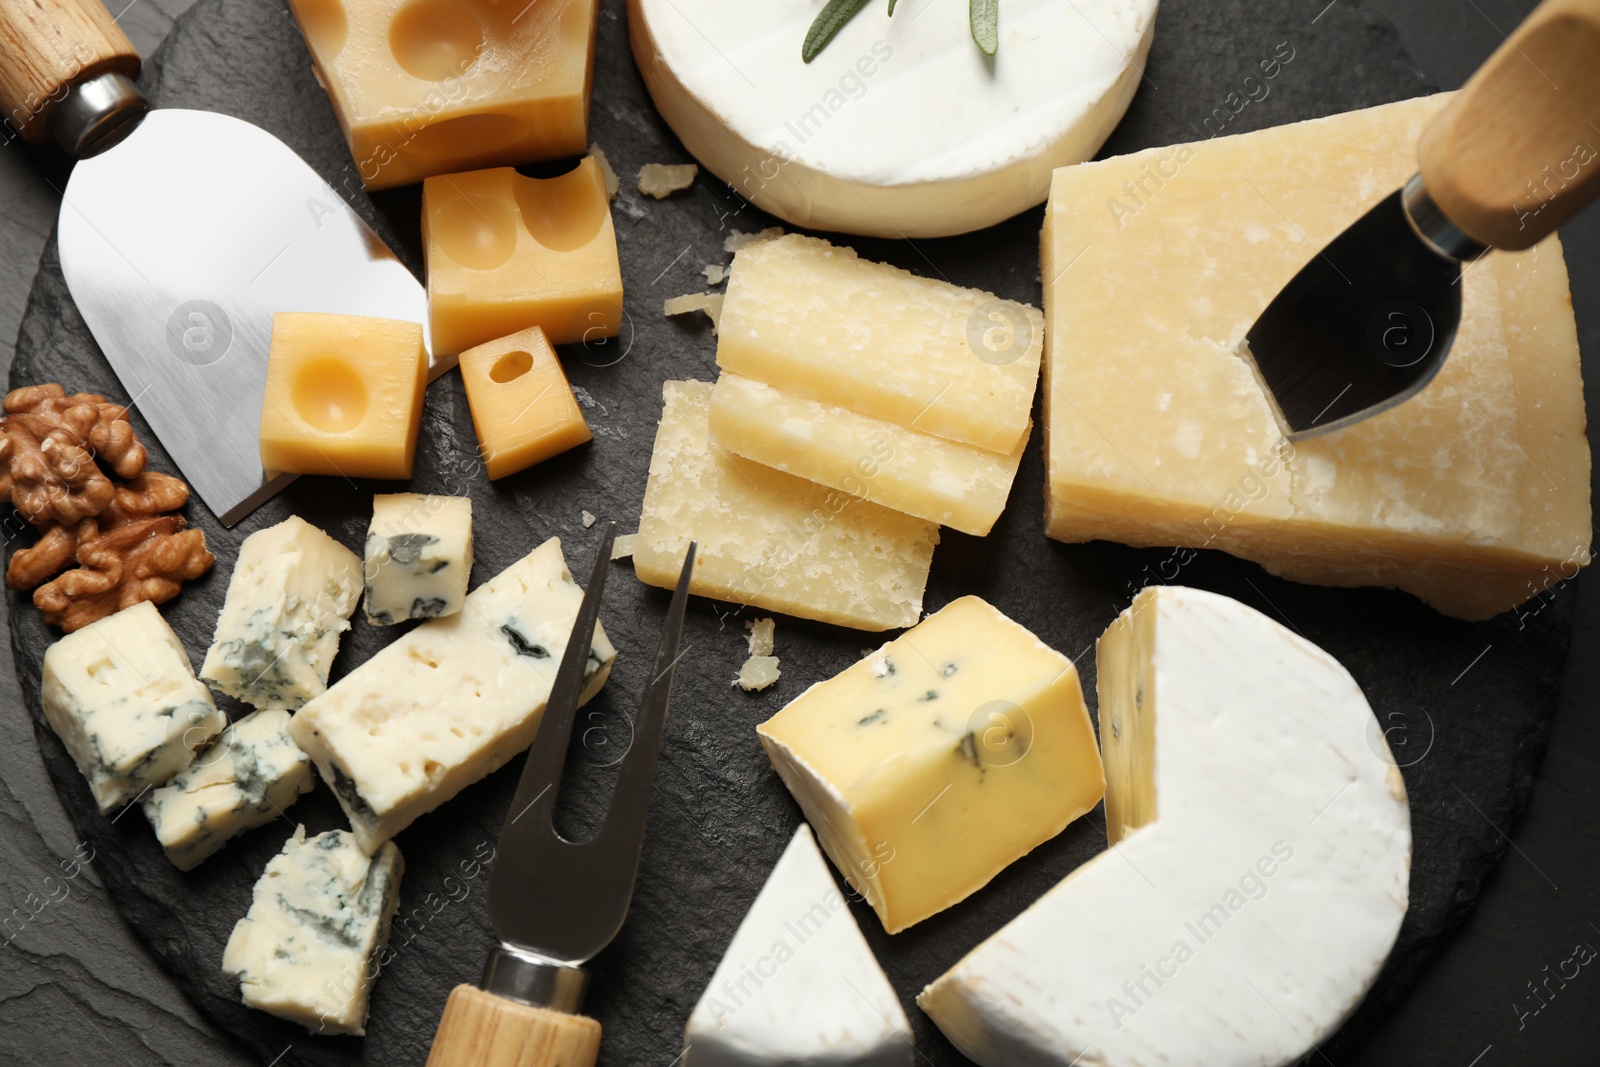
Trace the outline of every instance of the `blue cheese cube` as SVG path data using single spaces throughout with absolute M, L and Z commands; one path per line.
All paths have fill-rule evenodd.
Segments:
M 470 594 L 462 613 L 425 622 L 377 653 L 295 714 L 289 731 L 333 788 L 362 847 L 370 852 L 415 820 L 512 759 L 533 741 L 584 595 L 567 570 L 559 540 L 554 537 Z M 591 643 L 581 702 L 593 697 L 605 682 L 617 651 L 597 624 Z
M 409 620 L 450 616 L 460 611 L 466 598 L 472 561 L 472 510 L 470 498 L 449 496 L 406 493 L 375 495 L 373 517 L 365 542 L 365 616 L 372 625 L 391 625 Z
M 308 839 L 301 825 L 279 854 L 270 861 L 254 888 L 252 907 L 235 926 L 224 952 L 222 970 L 239 978 L 243 1004 L 302 1025 L 314 1033 L 363 1035 L 371 987 L 375 980 L 397 902 L 404 862 L 396 846 L 388 842 L 371 857 L 360 849 L 351 833 L 336 829 Z
M 102 813 L 113 811 L 167 780 L 190 762 L 195 750 L 207 744 L 226 724 L 226 717 L 216 709 L 206 688 L 197 680 L 184 647 L 152 603 L 142 602 L 91 624 L 56 641 L 44 655 L 40 694 L 45 717 L 81 770 Z
M 294 710 L 327 688 L 328 673 L 363 587 L 361 561 L 353 552 L 322 531 L 295 516 L 249 536 L 241 546 L 212 643 L 201 668 L 200 678 L 217 690 L 258 707 Z
M 309 758 L 288 736 L 290 713 L 275 708 L 253 712 L 228 727 L 215 742 L 166 785 L 147 792 L 142 807 L 169 859 L 181 870 L 190 870 L 222 847 L 232 837 L 277 818 L 315 783 Z

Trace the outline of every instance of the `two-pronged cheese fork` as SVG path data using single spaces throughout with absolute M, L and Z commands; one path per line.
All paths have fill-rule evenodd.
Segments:
M 491 921 L 501 945 L 492 950 L 479 986 L 459 985 L 450 993 L 427 1063 L 434 1067 L 591 1067 L 597 1056 L 602 1026 L 578 1013 L 588 978 L 581 966 L 608 945 L 623 924 L 633 892 L 682 630 L 696 546 L 690 544 L 635 721 L 631 746 L 623 758 L 610 808 L 598 833 L 585 843 L 568 842 L 554 830 L 553 815 L 615 536 L 614 522 L 604 534 L 582 604 L 499 841 L 488 893 Z

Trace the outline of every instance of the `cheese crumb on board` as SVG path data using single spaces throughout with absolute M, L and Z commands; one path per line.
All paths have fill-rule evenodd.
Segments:
M 294 515 L 281 523 L 248 536 L 241 545 L 211 645 L 201 667 L 200 678 L 215 689 L 260 708 L 273 707 L 294 710 L 324 690 L 339 642 L 364 588 L 362 559 L 331 536 Z
M 664 300 L 663 311 L 666 316 L 672 317 L 697 311 L 703 311 L 711 321 L 714 333 L 718 331 L 725 298 L 724 294 L 706 292 L 682 295 Z
M 711 263 L 704 266 L 703 273 L 709 286 L 718 285 L 727 278 L 727 267 L 719 263 Z
M 768 656 L 773 653 L 775 645 L 775 620 L 769 617 L 746 622 L 746 626 L 750 631 L 747 637 L 747 650 L 751 656 Z
M 731 253 L 736 253 L 746 247 L 775 239 L 782 236 L 784 232 L 782 228 L 774 226 L 755 232 L 747 232 L 735 229 L 724 240 L 724 251 Z
M 1056 835 L 1098 803 L 1106 785 L 1099 753 L 1074 664 L 977 596 L 962 597 L 837 675 L 812 687 L 756 729 L 769 759 L 813 826 L 831 860 L 874 909 L 888 934 L 896 933 L 968 897 L 1015 860 Z
M 723 453 L 710 444 L 708 425 L 711 384 L 669 381 L 663 384 L 664 410 L 656 437 L 634 554 L 636 575 L 648 584 L 673 589 L 690 541 L 699 542 L 691 589 L 692 593 L 869 631 L 911 626 L 918 619 L 938 527 Z
M 315 784 L 310 760 L 288 736 L 290 713 L 277 708 L 255 711 L 231 724 L 212 744 L 166 784 L 145 794 L 141 806 L 169 860 L 180 870 L 190 870 L 224 846 L 228 840 L 252 828 L 272 822 Z
M 775 621 L 770 617 L 745 623 L 750 632 L 747 636 L 748 659 L 742 664 L 733 684 L 748 692 L 762 690 L 774 684 L 780 677 L 778 658 L 773 655 Z
M 692 163 L 671 165 L 650 163 L 642 166 L 637 179 L 637 188 L 641 194 L 661 199 L 690 187 L 698 172 L 698 166 Z
M 592 527 L 597 520 L 597 517 L 585 509 L 581 511 L 581 521 L 582 525 L 585 529 Z
M 1590 559 L 1590 462 L 1575 325 L 1560 242 L 1553 236 L 1527 252 L 1490 255 L 1464 272 L 1460 329 L 1439 375 L 1415 398 L 1355 426 L 1290 445 L 1284 439 L 1251 369 L 1233 350 L 1260 313 L 1313 252 L 1411 175 L 1418 135 L 1449 98 L 1443 94 L 1212 141 L 1153 150 L 1057 170 L 1045 223 L 1047 533 L 1061 540 L 1222 549 L 1288 578 L 1333 586 L 1398 586 L 1456 618 L 1483 619 L 1502 612 L 1572 575 Z
M 290 735 L 315 761 L 319 774 L 331 785 L 362 848 L 370 852 L 416 820 L 507 762 L 532 744 L 583 596 L 567 568 L 559 539 L 552 538 L 469 594 L 461 613 L 425 622 L 385 647 L 295 714 Z M 604 685 L 617 651 L 597 624 L 579 703 L 587 703 Z
M 145 601 L 90 624 L 53 642 L 43 657 L 39 699 L 46 719 L 86 778 L 101 813 L 117 809 L 164 782 L 190 762 L 193 754 L 228 724 L 195 674 L 185 649 L 152 602 Z
M 588 153 L 594 160 L 602 175 L 607 193 L 608 200 L 614 200 L 620 187 L 620 180 L 604 150 L 597 144 L 591 144 Z
M 365 617 L 372 625 L 390 625 L 416 619 L 448 616 L 460 611 L 467 595 L 472 563 L 472 501 L 467 497 L 406 493 L 374 495 L 372 518 L 365 541 Z
M 1351 675 L 1328 654 L 1251 608 L 1212 593 L 1167 585 L 1144 590 L 1101 637 L 1096 650 L 1100 731 L 1107 769 L 1106 817 L 1110 848 L 1081 866 L 924 990 L 917 1001 L 961 1052 L 984 1067 L 1023 1063 L 1062 1066 L 1091 1060 L 1106 1067 L 1145 1067 L 1154 1063 L 1286 1065 L 1313 1051 L 1356 1008 L 1383 966 L 1407 909 L 1411 837 L 1406 791 L 1377 720 Z
M 302 825 L 257 880 L 249 912 L 235 925 L 223 955 L 222 972 L 239 977 L 243 1004 L 306 1027 L 314 1034 L 364 1035 L 371 988 L 377 977 L 396 904 L 404 863 L 396 845 L 387 842 L 369 857 L 346 830 L 333 830 L 308 839 Z
M 610 558 L 614 561 L 629 558 L 633 556 L 637 540 L 637 534 L 628 534 L 615 537 Z

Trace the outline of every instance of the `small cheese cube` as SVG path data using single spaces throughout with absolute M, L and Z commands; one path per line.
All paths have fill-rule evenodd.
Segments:
M 141 805 L 170 861 L 180 870 L 190 870 L 221 848 L 231 838 L 276 818 L 314 785 L 310 760 L 288 736 L 289 712 L 277 709 L 255 711 L 229 726 L 215 742 L 167 784 L 146 793 Z
M 467 593 L 472 561 L 472 507 L 471 498 L 407 493 L 375 495 L 373 516 L 365 542 L 365 617 L 370 624 L 389 625 L 412 619 L 442 617 L 460 612 Z
M 1312 255 L 1414 171 L 1416 139 L 1448 98 L 1441 94 L 1312 121 L 1061 168 L 1055 172 L 1041 246 L 1049 345 L 1046 370 L 1047 533 L 1063 541 L 1114 540 L 1134 545 L 1222 549 L 1288 578 L 1334 586 L 1396 586 L 1461 619 L 1484 619 L 1539 594 L 1589 562 L 1590 460 L 1575 323 L 1561 247 L 1554 235 L 1527 252 L 1489 255 L 1462 274 L 1462 318 L 1447 360 L 1424 391 L 1390 411 L 1335 432 L 1292 444 L 1284 439 L 1251 368 L 1234 350 L 1264 308 Z
M 275 315 L 261 423 L 261 458 L 265 470 L 405 480 L 411 476 L 429 364 L 420 323 L 339 315 L 280 312 Z
M 291 736 L 309 753 L 346 812 L 362 848 L 370 852 L 418 818 L 509 761 L 532 743 L 584 595 L 567 570 L 559 540 L 554 537 L 470 594 L 461 613 L 427 621 L 383 649 L 300 710 L 291 724 Z M 593 639 L 580 704 L 602 688 L 617 652 L 598 625 Z
M 915 624 L 939 532 L 936 525 L 724 453 L 709 438 L 710 383 L 668 381 L 663 388 L 665 407 L 656 437 L 639 529 L 633 548 L 636 573 L 646 584 L 674 588 L 690 541 L 699 543 L 691 587 L 694 593 L 866 630 L 883 630 Z
M 1093 808 L 1105 792 L 1102 763 L 1073 663 L 976 596 L 954 602 L 832 679 L 818 683 L 758 728 L 764 748 L 837 867 L 874 908 L 888 933 L 898 932 L 969 896 L 1007 866 Z
M 536 326 L 468 350 L 460 355 L 460 369 L 488 477 L 494 479 L 510 474 L 593 439 L 560 364 L 543 331 Z
M 1027 432 L 1043 343 L 1043 318 L 1035 308 L 858 258 L 854 250 L 794 234 L 743 246 L 736 254 L 718 328 L 717 361 L 724 371 L 780 387 L 788 392 L 1009 456 Z
M 415 182 L 427 176 L 480 167 L 581 155 L 586 145 L 598 0 L 541 0 L 533 4 L 464 3 L 456 0 L 290 0 L 295 17 L 309 45 L 318 79 L 328 94 L 362 181 L 372 190 Z
M 506 167 L 429 178 L 424 184 L 422 219 L 433 346 L 440 353 L 454 353 L 533 326 L 540 326 L 553 344 L 577 343 L 613 336 L 620 330 L 623 292 L 617 245 L 603 174 L 593 159 L 585 158 L 569 173 L 546 179 L 525 177 Z
M 1028 438 L 1026 431 L 1008 456 L 962 444 L 843 408 L 809 399 L 733 374 L 722 374 L 712 393 L 710 430 L 716 444 L 737 455 L 923 519 L 979 536 L 987 535 L 1004 508 Z
M 112 811 L 164 782 L 190 762 L 193 753 L 225 727 L 226 720 L 196 676 L 184 648 L 153 603 L 141 602 L 62 637 L 48 648 L 43 659 L 40 696 L 44 716 L 82 772 L 102 813 Z
M 201 669 L 200 678 L 219 691 L 256 706 L 295 709 L 324 690 L 340 640 L 362 592 L 362 564 L 358 556 L 330 536 L 294 515 L 280 524 L 250 535 L 241 545 L 214 637 Z
M 271 860 L 255 886 L 250 910 L 235 926 L 223 954 L 222 972 L 239 977 L 243 1004 L 297 1023 L 318 1034 L 364 1034 L 371 987 L 376 978 L 396 905 L 404 864 L 397 846 L 388 842 L 369 856 L 346 830 L 332 830 L 309 839 L 300 825 L 281 853 Z

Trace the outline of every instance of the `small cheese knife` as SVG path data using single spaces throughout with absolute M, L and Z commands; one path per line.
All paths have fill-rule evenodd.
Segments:
M 266 476 L 260 463 L 259 430 L 273 314 L 278 311 L 319 311 L 417 321 L 427 328 L 426 295 L 421 285 L 335 190 L 281 141 L 247 122 L 216 113 L 177 109 L 151 110 L 134 83 L 140 57 L 100 0 L 0 0 L 0 103 L 10 124 L 29 142 L 55 141 L 78 161 L 65 189 L 57 233 L 63 271 L 75 302 L 131 400 L 208 508 L 230 527 L 292 480 L 293 475 Z M 432 377 L 454 362 L 434 360 Z
M 499 838 L 488 893 L 491 923 L 500 943 L 491 953 L 478 986 L 458 985 L 449 996 L 434 1039 L 427 1067 L 593 1067 L 602 1031 L 596 1020 L 578 1014 L 588 980 L 581 966 L 607 946 L 621 928 L 631 902 L 680 642 L 696 548 L 690 544 L 635 720 L 631 746 L 622 759 L 611 805 L 599 832 L 586 842 L 569 842 L 556 833 L 552 819 L 615 536 L 616 524 L 611 522 L 603 537 L 586 591 L 540 725 Z
M 1521 250 L 1534 245 L 1600 195 L 1600 0 L 1544 0 L 1428 125 L 1418 145 L 1419 172 L 1313 257 L 1265 309 L 1238 350 L 1252 360 L 1286 435 L 1292 441 L 1338 429 L 1395 407 L 1423 389 L 1438 371 L 1451 346 L 1461 317 L 1461 274 L 1490 249 Z

